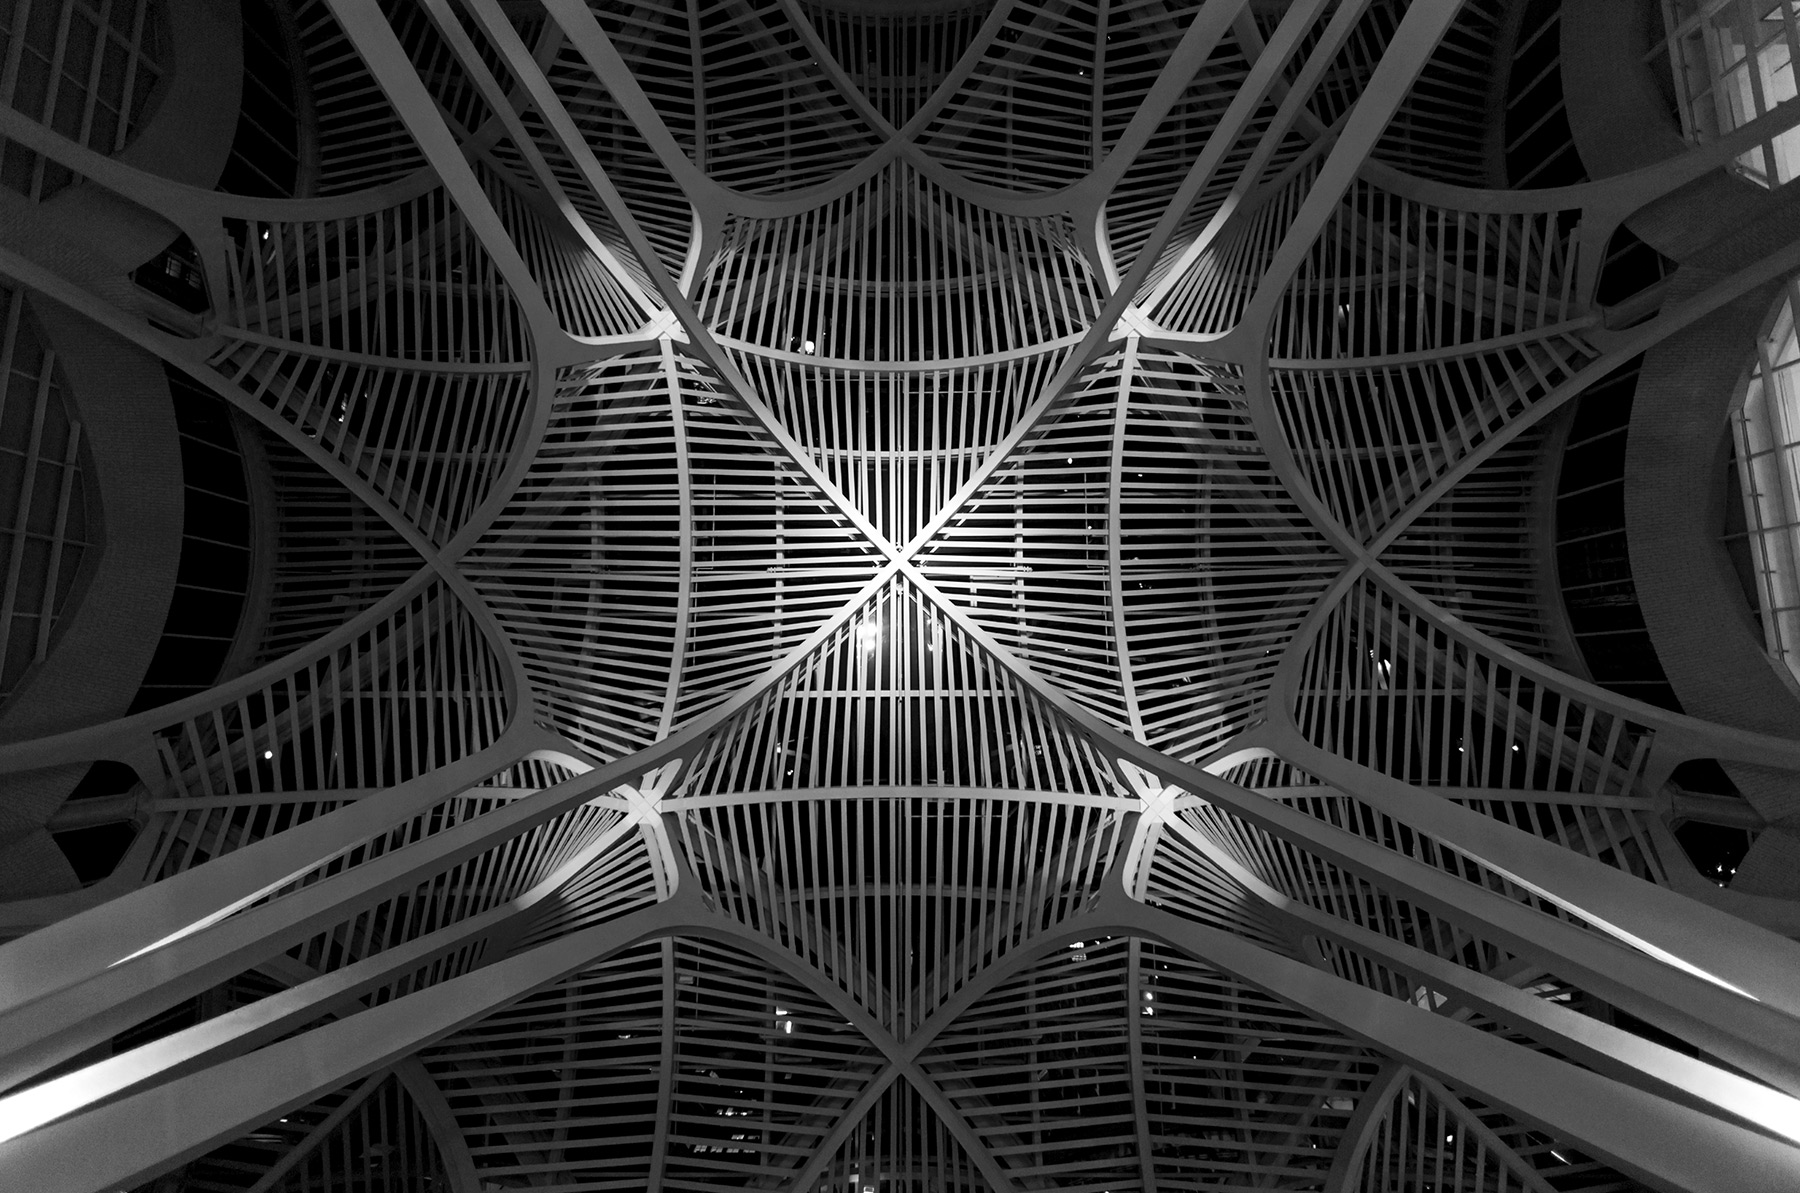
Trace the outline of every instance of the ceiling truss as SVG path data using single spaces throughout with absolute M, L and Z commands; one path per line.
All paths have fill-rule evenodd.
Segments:
M 1800 263 L 1796 243 L 1619 332 L 1595 301 L 1603 249 L 1626 216 L 1721 164 L 1789 111 L 1633 176 L 1537 192 L 1424 180 L 1392 165 L 1427 151 L 1413 104 L 1473 2 L 1005 1 L 916 14 L 786 0 L 609 7 L 446 0 L 382 7 L 330 0 L 296 7 L 411 155 L 358 168 L 354 125 L 321 97 L 316 197 L 253 200 L 171 182 L 2 108 L 0 135 L 181 230 L 216 302 L 198 335 L 177 335 L 74 271 L 0 244 L 0 273 L 179 368 L 350 503 L 384 545 L 383 591 L 200 695 L 99 725 L 0 745 L 0 774 L 122 759 L 154 788 L 148 823 L 99 903 L 0 948 L 0 1166 L 42 1190 L 122 1188 L 171 1172 L 271 1191 L 357 1169 L 395 1188 L 1170 1189 L 1734 1189 L 1778 1186 L 1800 1169 L 1800 957 L 1791 941 L 1690 895 L 1648 779 L 1691 757 L 1800 768 L 1800 745 L 1649 707 L 1568 673 L 1513 634 L 1517 571 L 1470 561 L 1459 508 L 1572 399 L 1645 348 Z M 157 1035 L 143 1026 L 191 1003 L 193 1022 Z

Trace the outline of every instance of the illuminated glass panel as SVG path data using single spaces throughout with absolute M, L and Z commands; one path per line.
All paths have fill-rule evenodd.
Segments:
M 1795 0 L 1663 0 L 1668 37 L 1665 44 L 1681 96 L 1680 110 L 1686 136 L 1695 141 L 1713 140 L 1757 118 L 1797 94 L 1794 61 L 1800 54 L 1800 27 Z M 1790 129 L 1737 157 L 1736 165 L 1743 175 L 1765 186 L 1781 185 L 1800 173 L 1800 129 Z
M 1742 404 L 1732 420 L 1747 530 L 1767 651 L 1800 679 L 1800 344 L 1794 320 L 1796 285 L 1790 282 L 1769 333 L 1758 341 L 1758 351 Z

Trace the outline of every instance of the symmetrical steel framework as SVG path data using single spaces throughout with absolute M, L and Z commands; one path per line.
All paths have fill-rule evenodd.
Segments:
M 185 308 L 105 281 L 76 254 L 6 241 L 5 360 L 40 335 L 22 296 L 168 365 L 255 441 L 250 637 L 216 685 L 168 704 L 0 744 L 0 776 L 35 793 L 103 760 L 135 768 L 140 835 L 99 887 L 12 905 L 0 962 L 0 1184 L 16 1189 L 855 1189 L 1766 1190 L 1800 1186 L 1800 957 L 1788 904 L 1722 892 L 1692 872 L 1657 803 L 1676 765 L 1707 758 L 1793 776 L 1800 742 L 1654 708 L 1559 668 L 1530 512 L 1550 420 L 1599 380 L 1736 298 L 1800 268 L 1798 241 L 1628 320 L 1600 299 L 1605 263 L 1626 218 L 1800 124 L 1783 103 L 1639 172 L 1548 189 L 1509 189 L 1484 136 L 1496 67 L 1531 39 L 1513 5 L 1467 0 L 1031 0 L 903 5 L 857 0 L 302 0 L 245 31 L 289 52 L 297 141 L 258 156 L 260 198 L 128 161 L 121 83 L 95 63 L 79 130 L 48 109 L 0 108 L 1 153 L 27 163 L 18 219 L 49 218 L 51 181 L 164 229 L 162 263 L 200 297 Z M 4 379 L 58 513 L 42 560 L 20 513 L 1 570 L 0 681 L 50 666 L 83 540 L 80 394 L 65 409 L 55 355 L 38 347 Z M 33 0 L 9 43 L 0 97 L 17 97 L 33 19 L 57 49 L 91 24 L 141 71 L 181 75 L 180 3 Z

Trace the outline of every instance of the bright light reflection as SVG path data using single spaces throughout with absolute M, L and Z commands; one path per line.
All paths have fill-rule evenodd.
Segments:
M 866 620 L 857 627 L 856 634 L 856 641 L 861 651 L 866 654 L 871 653 L 879 647 L 882 639 L 882 630 L 879 622 L 872 620 Z

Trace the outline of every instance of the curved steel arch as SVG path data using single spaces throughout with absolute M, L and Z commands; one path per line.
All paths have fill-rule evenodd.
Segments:
M 429 589 L 460 609 L 500 664 L 454 662 L 444 692 L 507 707 L 487 741 L 384 790 L 344 790 L 328 814 L 277 826 L 278 808 L 333 793 L 251 777 L 219 798 L 263 810 L 198 864 L 0 950 L 9 1084 L 291 948 L 338 948 L 311 982 L 83 1070 L 95 1085 L 0 1147 L 0 1158 L 73 1188 L 149 1175 L 395 1062 L 419 1085 L 421 1049 L 643 939 L 723 941 L 843 1015 L 879 1055 L 833 1128 L 703 1161 L 726 1175 L 811 1190 L 881 1107 L 917 1096 L 991 1188 L 1084 1178 L 1172 1187 L 1185 1180 L 1158 1128 L 1158 1033 L 1133 1001 L 1177 952 L 1358 1041 L 1386 1075 L 1294 1117 L 1279 1145 L 1298 1150 L 1316 1121 L 1340 1133 L 1326 1187 L 1356 1188 L 1365 1151 L 1548 1188 L 1579 1165 L 1523 1140 L 1530 1129 L 1594 1156 L 1582 1178 L 1678 1188 L 1772 1186 L 1800 1171 L 1800 1015 L 1793 944 L 1679 894 L 1650 779 L 1695 756 L 1800 768 L 1795 743 L 1657 710 L 1566 672 L 1464 617 L 1394 550 L 1412 534 L 1460 534 L 1430 514 L 1617 364 L 1800 262 L 1793 243 L 1646 322 L 1612 331 L 1593 297 L 1612 230 L 1800 118 L 1788 107 L 1634 174 L 1527 193 L 1412 178 L 1379 157 L 1400 136 L 1416 161 L 1418 79 L 1457 69 L 1439 43 L 1472 27 L 1452 0 L 1294 3 L 1275 19 L 1235 0 L 999 2 L 909 115 L 889 117 L 798 0 L 660 7 L 703 74 L 709 36 L 792 58 L 701 78 L 777 97 L 799 71 L 828 114 L 801 113 L 766 189 L 710 169 L 703 98 L 691 157 L 652 61 L 582 4 L 425 0 L 422 16 L 338 2 L 315 6 L 429 165 L 349 196 L 245 200 L 155 178 L 5 110 L 0 132 L 151 211 L 192 238 L 218 306 L 195 347 L 0 237 L 0 271 L 191 370 L 368 504 L 424 564 L 396 593 L 292 655 L 155 714 L 0 749 L 0 774 L 77 761 L 179 719 L 233 784 L 232 750 L 315 742 L 336 722 L 300 699 L 267 741 L 239 728 L 283 704 L 280 686 L 415 630 L 398 612 Z M 1085 1138 L 1121 1154 L 1039 1162 L 981 1084 L 947 1080 L 933 1041 L 975 1031 L 1030 1053 L 1037 1038 L 983 1001 L 1090 936 L 1130 938 L 1100 1011 L 1070 1010 L 1069 1071 L 1125 1073 L 1115 1118 Z M 522 396 L 504 417 L 451 397 L 395 435 L 417 472 L 264 396 L 302 357 L 471 385 L 505 372 Z M 1009 924 L 968 956 L 918 962 L 950 991 L 906 1031 L 844 983 L 881 931 L 928 951 L 978 887 Z M 738 329 L 708 301 L 729 285 L 758 320 L 859 287 L 857 316 L 881 325 L 874 354 L 829 355 Z M 345 718 L 376 708 L 430 744 L 471 732 L 392 664 L 360 664 Z M 973 297 L 949 318 L 1029 323 L 1028 288 L 1064 321 L 958 357 L 904 349 L 954 282 Z M 649 1181 L 663 1183 L 676 1140 L 678 976 L 666 945 L 655 1105 L 610 1121 L 653 1125 Z M 466 305 L 387 354 L 331 338 L 332 311 L 433 307 L 442 293 Z M 1158 23 L 1120 111 L 1100 110 L 1109 42 L 1059 59 L 1056 38 Z M 1030 88 L 1088 132 L 1048 167 L 1009 141 L 990 171 L 970 157 L 1029 127 Z M 1401 1085 L 1486 1150 L 1478 1163 L 1384 1133 Z M 293 284 L 249 291 L 226 220 L 293 238 Z M 788 882 L 816 905 L 741 922 L 701 894 Z M 382 218 L 412 231 L 390 256 L 326 245 L 325 230 Z M 1230 93 L 1163 147 L 1221 51 Z M 472 1188 L 483 1165 L 428 1098 L 454 1180 Z M 1398 294 L 1428 313 L 1433 335 L 1374 330 Z M 1111 848 L 1101 896 L 1065 914 L 1051 905 L 1082 890 L 1102 838 Z M 1652 1022 L 1703 1055 L 1689 1058 L 1614 1027 L 1621 1013 Z M 1078 841 L 1019 808 L 1094 812 Z M 850 130 L 867 151 L 802 147 L 804 128 Z M 1029 1085 L 1054 1065 L 997 1062 L 984 1081 Z M 401 256 L 456 237 L 468 250 L 408 271 Z M 508 312 L 445 356 L 425 341 Z M 295 400 L 335 404 L 348 394 L 319 373 Z M 1524 759 L 1458 761 L 1500 734 Z M 845 960 L 817 964 L 781 933 L 827 942 Z M 861 808 L 900 827 L 823 831 Z M 1329 122 L 1313 109 L 1328 85 L 1355 97 Z M 1429 427 L 1400 425 L 1433 402 L 1462 406 Z M 681 864 L 695 843 L 720 857 L 718 875 Z M 787 751 L 809 751 L 830 789 L 814 787 Z M 774 1087 L 742 1108 L 774 1123 Z M 278 1041 L 327 1005 L 348 1013 Z M 913 1155 L 895 1125 L 876 1151 Z M 463 638 L 419 636 L 421 658 Z

